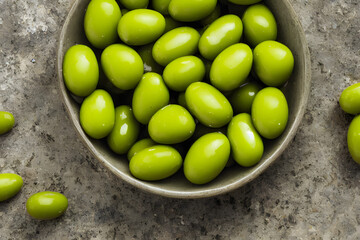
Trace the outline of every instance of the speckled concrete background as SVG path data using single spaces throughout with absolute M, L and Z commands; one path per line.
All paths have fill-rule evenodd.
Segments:
M 351 117 L 343 113 L 338 104 L 338 98 L 343 88 L 360 81 L 360 0 L 290 0 L 304 27 L 312 56 L 312 66 L 313 82 L 309 104 L 303 121 L 294 141 L 277 162 L 256 180 L 242 188 L 220 197 L 196 200 L 180 200 L 163 198 L 142 192 L 117 179 L 96 161 L 78 139 L 63 107 L 59 92 L 55 69 L 55 58 L 58 36 L 63 22 L 74 0 L 26 0 L 22 1 L 0 0 L 0 109 L 13 112 L 17 122 L 16 126 L 10 134 L 0 137 L 0 172 L 17 172 L 24 178 L 24 186 L 20 194 L 11 200 L 0 204 L 0 239 L 246 239 L 360 239 L 360 167 L 352 161 L 347 151 L 346 133 Z M 60 191 L 69 198 L 69 208 L 64 216 L 56 220 L 44 222 L 33 220 L 26 214 L 25 203 L 30 194 L 45 190 Z

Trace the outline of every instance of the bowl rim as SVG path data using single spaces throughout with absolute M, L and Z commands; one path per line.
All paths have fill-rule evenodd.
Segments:
M 160 187 L 154 186 L 144 181 L 139 180 L 122 172 L 106 160 L 96 149 L 91 142 L 88 137 L 81 129 L 79 122 L 75 121 L 77 117 L 70 107 L 70 97 L 66 94 L 67 90 L 63 78 L 62 64 L 63 60 L 63 45 L 64 45 L 66 29 L 70 23 L 70 18 L 74 13 L 82 0 L 75 0 L 69 11 L 59 34 L 57 50 L 57 59 L 56 68 L 62 101 L 78 136 L 86 147 L 97 160 L 105 167 L 119 178 L 133 186 L 147 192 L 170 198 L 189 198 L 193 199 L 200 198 L 207 198 L 223 194 L 234 190 L 245 185 L 256 178 L 278 159 L 292 141 L 296 134 L 299 126 L 302 120 L 306 110 L 311 86 L 311 64 L 310 53 L 303 28 L 295 11 L 289 1 L 290 0 L 283 0 L 294 20 L 296 26 L 299 30 L 301 40 L 304 44 L 304 81 L 306 81 L 303 96 L 300 100 L 300 105 L 298 113 L 295 117 L 294 121 L 288 133 L 277 149 L 263 162 L 255 166 L 255 170 L 250 174 L 231 183 L 223 186 L 210 189 L 203 189 L 196 191 L 184 191 L 166 190 Z

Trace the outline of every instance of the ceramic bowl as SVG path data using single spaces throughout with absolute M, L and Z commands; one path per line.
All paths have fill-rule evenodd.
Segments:
M 187 181 L 181 170 L 175 175 L 167 179 L 161 181 L 151 182 L 142 181 L 133 177 L 130 173 L 126 157 L 113 154 L 103 141 L 95 140 L 88 137 L 81 128 L 79 120 L 79 110 L 80 106 L 77 99 L 72 97 L 64 85 L 62 69 L 62 64 L 64 55 L 68 48 L 75 44 L 85 44 L 90 46 L 85 36 L 83 28 L 83 21 L 86 8 L 90 0 L 76 0 L 73 5 L 64 23 L 60 36 L 57 57 L 58 79 L 64 104 L 78 135 L 97 160 L 118 177 L 122 180 L 141 190 L 168 197 L 181 198 L 200 198 L 213 196 L 225 193 L 238 188 L 248 183 L 257 177 L 269 167 L 283 152 L 294 137 L 304 114 L 309 94 L 311 77 L 310 55 L 302 27 L 293 9 L 288 0 L 265 1 L 266 5 L 270 8 L 277 20 L 278 26 L 278 41 L 284 43 L 292 50 L 295 60 L 295 67 L 291 78 L 283 89 L 285 95 L 288 101 L 289 109 L 289 118 L 287 128 L 280 137 L 274 140 L 265 142 L 265 151 L 262 159 L 256 166 L 249 168 L 244 168 L 237 166 L 226 168 L 216 179 L 209 183 L 204 185 L 194 185 Z M 241 16 L 242 7 L 230 5 L 230 12 Z

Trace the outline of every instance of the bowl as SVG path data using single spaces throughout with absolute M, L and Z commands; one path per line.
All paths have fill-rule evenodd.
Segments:
M 76 130 L 80 138 L 97 160 L 104 166 L 122 180 L 139 189 L 163 196 L 177 198 L 200 198 L 213 196 L 225 193 L 238 188 L 250 182 L 258 176 L 273 163 L 284 151 L 294 137 L 304 114 L 310 90 L 311 74 L 310 56 L 303 29 L 291 5 L 288 0 L 265 1 L 266 5 L 270 8 L 277 20 L 278 26 L 278 40 L 286 45 L 292 50 L 295 61 L 295 67 L 291 78 L 283 89 L 285 95 L 288 101 L 289 109 L 289 115 L 288 124 L 285 130 L 281 136 L 274 140 L 265 142 L 265 150 L 261 161 L 256 165 L 250 168 L 244 168 L 237 166 L 226 168 L 216 179 L 209 183 L 204 185 L 194 185 L 187 181 L 181 170 L 173 176 L 167 179 L 161 181 L 151 182 L 142 181 L 135 178 L 130 174 L 127 157 L 117 155 L 112 152 L 103 141 L 95 140 L 88 137 L 82 129 L 79 120 L 79 112 L 80 106 L 77 99 L 73 97 L 65 87 L 63 78 L 62 65 L 64 55 L 68 48 L 75 44 L 85 44 L 90 46 L 85 36 L 83 28 L 83 21 L 86 8 L 90 0 L 76 0 L 73 5 L 64 23 L 60 36 L 57 55 L 57 71 L 60 88 L 65 107 Z M 241 14 L 241 7 L 231 5 L 231 12 Z

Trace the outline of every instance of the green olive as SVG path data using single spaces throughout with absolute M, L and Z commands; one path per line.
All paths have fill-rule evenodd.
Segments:
M 120 154 L 124 154 L 128 152 L 128 151 L 135 142 L 139 134 L 140 128 L 139 124 L 134 117 L 132 110 L 129 106 L 124 105 L 118 106 L 115 110 L 115 123 L 113 128 L 110 134 L 108 135 L 107 140 L 109 146 L 115 153 Z
M 102 52 L 101 59 L 101 64 L 105 74 L 110 81 L 118 88 L 123 90 L 127 90 L 135 88 L 142 76 L 144 72 L 144 67 L 143 62 L 141 58 L 137 52 L 131 48 L 125 45 L 121 44 L 114 44 L 109 46 Z
M 107 91 L 107 92 L 113 96 L 120 95 L 125 95 L 127 92 L 116 87 L 115 86 L 106 76 L 102 68 L 100 66 L 99 71 L 99 80 L 98 84 L 97 89 L 103 89 Z
M 152 117 L 149 123 L 148 128 L 149 134 L 152 139 L 157 142 L 163 144 L 174 144 L 182 142 L 188 139 L 193 135 L 195 128 L 195 122 L 193 118 L 189 112 L 183 107 L 175 104 L 171 104 L 164 107 L 155 113 Z
M 279 89 L 272 87 L 266 87 L 258 92 L 256 95 L 252 105 L 252 111 L 251 111 L 253 123 L 256 129 L 261 136 L 268 139 L 272 139 L 276 138 L 282 134 L 286 127 L 288 119 L 288 106 L 287 101 L 283 93 Z
M 343 110 L 344 111 L 350 114 L 354 114 L 355 115 L 360 113 L 360 83 L 356 83 L 346 88 L 342 93 L 339 100 L 340 105 Z
M 232 152 L 232 156 L 236 162 L 240 165 L 244 167 L 250 167 L 258 163 L 261 159 L 263 154 L 264 148 L 262 140 L 260 136 L 257 132 L 253 125 L 250 114 L 246 113 L 242 113 L 235 116 L 231 121 L 228 126 L 228 131 L 227 135 L 231 145 Z
M 224 126 L 230 121 L 233 116 L 233 111 L 230 103 L 222 93 L 212 86 L 206 83 L 200 82 L 195 82 L 190 85 L 186 90 L 185 95 L 186 102 L 189 110 L 200 122 L 206 126 L 214 128 L 218 128 Z
M 209 182 L 216 178 L 219 175 L 226 165 L 230 155 L 230 145 L 229 141 L 225 135 L 221 133 L 209 133 L 199 138 L 190 148 L 185 158 L 184 163 L 184 172 L 185 176 L 191 183 L 198 184 L 204 184 Z
M 259 83 L 253 82 L 248 82 L 233 91 L 230 97 L 230 102 L 233 108 L 235 114 L 242 113 L 251 113 L 251 107 L 254 99 L 256 95 L 260 90 L 262 88 Z
M 290 77 L 292 73 L 294 65 L 294 58 L 292 53 L 288 47 L 281 43 L 272 40 L 268 40 L 261 43 L 256 46 L 254 50 L 254 69 L 256 74 L 262 82 L 268 86 L 278 87 L 284 84 Z
M 242 35 L 243 25 L 241 19 L 235 15 L 229 14 L 219 18 L 212 23 L 204 32 L 200 38 L 199 43 L 199 51 L 203 57 L 209 60 L 213 60 L 225 49 L 230 46 L 239 42 Z
M 171 1 L 172 0 L 152 0 L 152 5 L 153 9 L 160 13 L 164 15 L 168 15 L 169 13 L 168 8 Z
M 214 22 L 216 20 L 221 17 L 221 8 L 219 4 L 215 7 L 215 8 L 213 12 L 211 14 L 204 18 L 200 21 L 203 26 L 207 26 Z
M 227 48 L 220 53 L 215 59 L 211 67 L 210 74 L 210 78 L 211 84 L 221 91 L 228 91 L 233 90 L 243 84 L 246 80 L 251 70 L 253 61 L 253 55 L 251 50 L 249 46 L 245 44 L 241 43 L 237 43 Z
M 17 194 L 21 189 L 23 185 L 23 181 L 20 175 L 9 173 L 3 173 L 1 174 L 0 175 L 0 202 L 7 200 L 11 198 Z
M 197 51 L 198 42 L 200 37 L 199 33 L 194 29 L 190 27 L 180 27 L 172 30 L 166 33 L 155 42 L 152 53 L 154 58 L 156 62 L 163 66 L 165 66 L 175 59 L 183 56 L 192 55 Z
M 46 192 L 40 192 L 33 195 L 28 199 L 26 205 L 27 211 L 31 217 L 41 220 L 48 220 L 56 218 L 62 215 L 66 210 L 68 206 L 68 200 L 63 194 L 56 192 L 44 191 Z
M 134 144 L 133 145 L 128 152 L 127 157 L 130 162 L 131 158 L 141 151 L 149 147 L 156 145 L 156 143 L 150 138 L 147 138 L 140 140 Z
M 95 55 L 93 51 L 88 46 L 78 44 L 73 46 L 68 49 L 64 57 L 63 66 L 63 71 L 64 81 L 67 88 L 70 92 L 77 96 L 83 97 L 87 96 L 93 92 L 96 88 L 98 83 L 99 77 L 99 68 L 97 60 Z
M 144 8 L 148 8 L 147 7 L 149 3 L 149 0 L 119 0 L 120 3 L 128 9 L 131 10 Z
M 205 75 L 205 66 L 201 59 L 194 56 L 185 56 L 176 59 L 168 64 L 165 68 L 163 73 L 163 77 L 166 84 L 169 88 L 175 91 L 185 91 L 188 86 L 192 83 L 202 81 Z
M 89 41 L 93 46 L 97 48 L 102 49 L 116 42 L 118 38 L 117 31 L 117 26 L 119 21 L 121 17 L 121 12 L 119 7 L 115 0 L 92 0 L 89 4 L 86 11 L 84 21 L 84 28 L 86 36 Z
M 347 142 L 349 151 L 354 161 L 360 164 L 360 147 L 359 149 L 360 143 L 360 115 L 357 115 L 352 121 L 349 127 L 347 135 Z
M 162 78 L 159 74 L 149 72 L 144 74 L 141 80 L 135 90 L 133 95 L 132 106 L 135 118 L 142 124 L 148 124 L 152 116 L 160 109 L 165 106 L 169 103 L 170 95 L 168 90 Z
M 239 5 L 249 5 L 257 3 L 263 1 L 261 0 L 228 0 L 229 2 Z
M 153 10 L 147 9 L 137 9 L 129 12 L 120 19 L 117 30 L 120 38 L 123 42 L 129 45 L 135 45 L 135 46 L 148 44 L 154 41 L 160 37 L 163 33 L 165 29 L 165 18 L 159 13 Z
M 98 89 L 93 92 L 92 94 L 85 98 L 81 106 L 80 111 L 80 122 L 83 129 L 89 136 L 95 139 L 100 139 L 106 137 L 111 131 L 115 123 L 115 113 L 114 104 L 112 99 L 109 93 L 104 90 Z
M 176 20 L 186 22 L 191 22 L 200 20 L 206 17 L 211 14 L 214 10 L 217 4 L 217 0 L 171 0 L 168 9 L 170 16 Z
M 144 71 L 147 72 L 156 72 L 154 73 L 162 74 L 163 72 L 163 67 L 156 62 L 153 58 L 152 53 L 153 44 L 148 44 L 150 45 L 141 46 L 137 51 L 140 56 L 142 59 L 144 66 Z
M 274 16 L 270 10 L 265 5 L 261 4 L 257 4 L 251 6 L 247 8 L 243 15 L 242 19 L 244 26 L 244 32 L 245 38 L 250 44 L 250 45 L 254 47 L 260 43 L 267 40 L 276 40 L 277 36 L 277 24 Z
M 0 135 L 4 134 L 10 131 L 13 127 L 15 123 L 15 119 L 13 115 L 10 112 L 0 111 Z
M 145 149 L 139 152 L 131 158 L 129 165 L 130 171 L 132 175 L 139 179 L 147 181 L 154 181 L 164 179 L 172 175 L 178 171 L 182 165 L 183 160 L 179 152 L 172 147 L 168 146 L 160 145 L 156 145 Z

